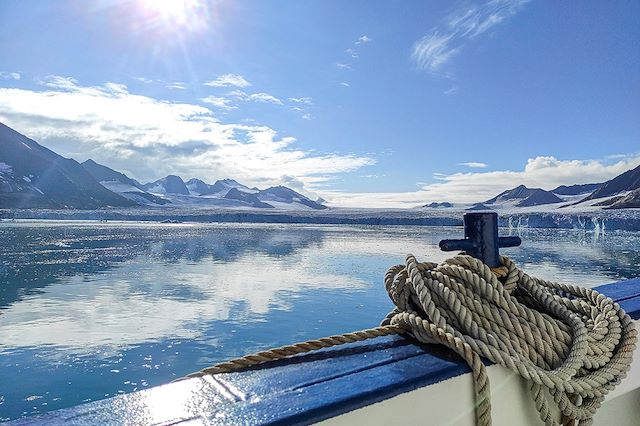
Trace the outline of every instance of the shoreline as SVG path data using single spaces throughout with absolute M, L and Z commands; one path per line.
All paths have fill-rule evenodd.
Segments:
M 447 226 L 462 226 L 462 217 L 466 210 L 449 210 L 445 211 L 394 209 L 334 209 L 318 211 L 258 210 L 252 209 L 131 209 L 71 210 L 26 209 L 0 210 L 0 220 L 21 219 L 118 221 L 137 222 L 156 222 L 169 221 L 187 223 L 264 223 L 287 224 L 364 225 Z M 577 229 L 598 231 L 611 230 L 640 231 L 640 208 L 626 210 L 606 210 L 575 212 L 497 212 L 499 216 L 499 226 L 509 228 Z

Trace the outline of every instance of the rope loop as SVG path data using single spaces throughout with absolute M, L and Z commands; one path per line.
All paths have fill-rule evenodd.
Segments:
M 473 257 L 461 253 L 439 265 L 418 262 L 414 256 L 408 254 L 404 268 L 392 267 L 385 277 L 385 286 L 396 307 L 383 322 L 406 330 L 417 340 L 426 343 L 438 343 L 448 347 L 460 355 L 472 369 L 476 402 L 476 425 L 490 425 L 490 388 L 485 366 L 479 359 L 483 357 L 514 371 L 530 383 L 531 393 L 542 420 L 546 425 L 560 425 L 559 420 L 553 417 L 550 407 L 555 405 L 563 415 L 562 424 L 589 424 L 608 392 L 623 379 L 629 369 L 638 334 L 631 319 L 614 301 L 592 289 L 546 281 L 528 276 L 506 257 L 501 257 L 501 267 L 492 269 Z

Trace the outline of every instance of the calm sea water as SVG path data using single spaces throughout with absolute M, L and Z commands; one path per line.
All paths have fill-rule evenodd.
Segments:
M 158 385 L 223 360 L 274 346 L 377 325 L 392 306 L 381 283 L 387 267 L 402 262 L 407 252 L 417 255 L 419 259 L 441 261 L 449 256 L 436 248 L 439 239 L 460 237 L 461 228 L 199 224 L 166 225 L 130 223 L 4 223 L 0 223 L 0 419 L 13 419 Z M 525 245 L 503 251 L 533 275 L 591 286 L 640 275 L 640 233 L 615 232 L 604 234 L 580 231 L 530 230 L 520 232 Z

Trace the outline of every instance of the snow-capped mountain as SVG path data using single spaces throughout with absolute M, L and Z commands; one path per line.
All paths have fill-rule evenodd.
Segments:
M 0 123 L 0 207 L 9 208 L 69 208 L 92 209 L 109 206 L 125 207 L 137 204 L 107 189 L 95 179 L 75 160 L 65 158 L 46 148 L 31 139 Z
M 567 186 L 565 185 L 561 185 L 550 191 L 554 193 L 553 194 L 570 196 L 575 195 L 589 194 L 593 192 L 603 184 L 597 183 L 593 183 L 591 184 L 579 184 Z
M 283 207 L 289 205 L 294 205 L 296 204 L 319 210 L 328 208 L 324 205 L 320 204 L 297 192 L 287 187 L 281 186 L 276 186 L 261 190 L 257 194 L 259 200 L 270 204 L 275 207 Z
M 170 203 L 170 201 L 145 191 L 144 186 L 134 179 L 132 179 L 122 173 L 100 164 L 91 159 L 81 163 L 82 167 L 105 187 L 113 192 L 117 193 L 139 204 L 146 205 L 162 205 Z
M 526 207 L 557 203 L 564 201 L 553 193 L 539 188 L 527 188 L 524 184 L 517 187 L 503 192 L 491 199 L 484 202 L 483 205 L 506 207 L 504 206 L 521 207 Z
M 585 201 L 600 198 L 607 197 L 633 191 L 640 188 L 640 166 L 636 167 L 636 168 L 629 170 L 614 178 L 601 184 L 599 188 L 595 190 L 592 194 L 585 198 Z
M 140 190 L 145 190 L 142 184 L 135 180 L 130 178 L 124 174 L 116 171 L 106 166 L 100 164 L 91 159 L 89 159 L 81 163 L 82 167 L 98 181 L 112 182 L 118 182 L 129 185 Z
M 190 195 L 189 189 L 187 187 L 181 177 L 174 175 L 169 175 L 161 179 L 145 184 L 144 187 L 148 192 L 160 194 L 171 194 Z
M 583 198 L 579 198 L 578 201 L 566 206 L 571 209 L 597 208 L 614 209 L 640 208 L 640 166 L 621 174 L 610 180 L 600 184 L 592 193 Z
M 143 185 L 147 191 L 156 194 L 161 194 L 165 197 L 169 198 L 174 205 L 189 205 L 195 207 L 240 207 L 294 209 L 298 210 L 311 209 L 318 210 L 328 208 L 289 188 L 283 186 L 271 187 L 264 190 L 249 187 L 233 179 L 221 179 L 212 184 L 208 184 L 200 179 L 194 178 L 188 180 L 185 184 L 180 177 L 171 175 L 157 181 Z
M 453 204 L 448 202 L 431 202 L 433 203 L 426 204 L 421 207 L 425 208 L 452 208 L 453 206 Z
M 221 180 L 217 180 L 213 185 L 209 185 L 208 190 L 200 195 L 214 195 L 225 196 L 230 190 L 234 188 L 246 193 L 254 193 L 259 191 L 254 188 L 252 189 L 240 183 L 233 179 L 223 179 Z
M 200 195 L 205 192 L 209 191 L 210 185 L 199 179 L 195 178 L 192 178 L 185 182 L 185 185 L 189 191 L 190 195 Z
M 580 210 L 640 208 L 640 166 L 621 174 L 610 180 L 602 183 L 580 184 L 567 186 L 561 185 L 551 191 L 547 191 L 539 188 L 528 188 L 524 185 L 505 191 L 493 198 L 482 203 L 473 204 L 468 210 L 507 210 L 515 208 L 529 208 L 543 205 L 545 210 L 561 209 L 565 211 Z M 422 207 L 433 207 L 436 203 L 431 203 Z
M 261 201 L 258 196 L 254 193 L 250 193 L 242 191 L 235 187 L 233 187 L 228 190 L 224 196 L 225 199 L 229 199 L 241 201 L 249 204 L 253 207 L 260 208 L 274 208 L 274 206 L 270 204 Z
M 477 211 L 492 210 L 492 207 L 489 207 L 482 203 L 476 203 L 466 209 L 472 211 Z
M 206 196 L 212 195 L 220 197 L 225 197 L 229 190 L 235 188 L 247 193 L 254 193 L 259 191 L 255 188 L 252 189 L 232 179 L 226 179 L 218 180 L 212 184 L 208 184 L 200 179 L 192 178 L 187 181 L 186 185 L 191 195 Z
M 271 187 L 261 191 L 257 188 L 251 188 L 233 179 L 221 179 L 212 184 L 208 184 L 200 179 L 193 178 L 186 181 L 186 186 L 192 196 L 198 196 L 212 202 L 221 199 L 239 202 L 241 207 L 246 206 L 257 208 L 307 209 L 313 209 L 318 210 L 327 208 L 323 204 L 325 200 L 314 201 L 303 195 L 289 188 L 283 186 Z M 201 205 L 205 204 L 206 200 L 198 200 L 197 203 Z
M 614 209 L 636 208 L 640 208 L 640 189 L 636 189 L 619 198 L 615 197 L 615 201 L 611 204 L 609 208 Z

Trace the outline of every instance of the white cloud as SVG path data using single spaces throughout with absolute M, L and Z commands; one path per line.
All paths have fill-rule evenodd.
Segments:
M 243 91 L 239 90 L 235 90 L 228 93 L 228 95 L 236 98 L 243 101 L 248 101 L 264 103 L 269 103 L 279 105 L 283 105 L 283 102 L 278 98 L 270 94 L 262 92 L 258 93 L 249 94 Z
M 108 82 L 103 85 L 104 89 L 110 93 L 113 94 L 126 94 L 128 90 L 127 86 L 123 84 L 113 83 Z
M 467 42 L 484 33 L 493 27 L 517 14 L 529 0 L 492 0 L 479 5 L 473 5 L 459 9 L 446 18 L 444 24 L 432 30 L 430 34 L 425 36 L 413 45 L 412 58 L 420 69 L 432 72 L 438 71 L 442 65 L 458 54 Z
M 228 110 L 237 109 L 238 107 L 231 104 L 232 101 L 228 98 L 212 96 L 209 96 L 201 99 L 202 102 L 210 104 L 216 107 L 221 109 Z
M 168 83 L 165 87 L 169 89 L 173 89 L 182 90 L 186 89 L 186 87 L 184 83 L 180 82 L 170 82 L 172 83 Z
M 151 98 L 129 92 L 124 85 L 110 83 L 100 86 L 80 86 L 74 79 L 52 76 L 44 81 L 48 88 L 40 90 L 0 88 L 0 121 L 22 132 L 67 157 L 73 157 L 81 161 L 90 158 L 119 170 L 130 171 L 138 180 L 149 181 L 170 174 L 177 174 L 186 178 L 196 177 L 209 181 L 227 177 L 233 177 L 251 186 L 262 186 L 282 184 L 282 175 L 294 176 L 307 185 L 328 180 L 337 174 L 353 171 L 375 162 L 371 157 L 349 154 L 318 154 L 296 148 L 296 139 L 289 136 L 281 136 L 270 127 L 244 123 L 222 123 L 210 109 L 197 105 Z
M 412 57 L 417 64 L 419 68 L 434 71 L 438 69 L 443 64 L 453 57 L 459 50 L 459 48 L 454 48 L 449 45 L 452 35 L 441 35 L 436 30 L 431 36 L 426 36 L 414 45 Z
M 234 90 L 229 92 L 229 96 L 233 96 L 233 97 L 242 101 L 249 102 L 260 102 L 269 104 L 282 105 L 282 101 L 274 96 L 264 92 L 258 93 L 251 93 L 251 94 L 244 92 L 241 90 Z
M 140 82 L 147 84 L 153 83 L 154 81 L 154 80 L 143 77 L 135 77 L 134 79 Z
M 313 99 L 310 97 L 301 97 L 299 98 L 291 97 L 287 99 L 292 102 L 297 103 L 303 104 L 310 105 L 313 103 Z
M 363 35 L 357 39 L 354 43 L 355 46 L 371 42 L 372 40 L 369 36 Z M 353 59 L 358 59 L 359 55 L 355 48 L 352 47 L 345 49 L 345 53 L 346 53 Z M 349 64 L 337 62 L 336 67 L 340 69 L 351 69 L 351 66 Z
M 349 83 L 345 82 L 341 82 L 339 84 L 342 86 L 347 87 L 347 88 L 352 86 Z
M 351 48 L 349 48 L 345 50 L 345 54 L 346 52 L 351 58 L 355 58 L 354 59 L 359 57 L 359 55 L 355 49 Z
M 267 93 L 262 92 L 260 93 L 249 94 L 248 98 L 250 101 L 266 103 L 270 103 L 274 104 L 281 105 L 283 104 L 281 100 L 274 96 Z
M 48 75 L 38 81 L 40 85 L 51 88 L 60 89 L 66 89 L 64 90 L 72 89 L 76 86 L 78 82 L 74 78 L 55 75 Z
M 0 77 L 1 79 L 12 80 L 20 80 L 21 78 L 21 74 L 17 72 L 10 72 L 0 71 Z
M 203 83 L 208 86 L 219 87 L 238 87 L 242 88 L 246 87 L 251 86 L 251 83 L 246 80 L 243 76 L 236 74 L 226 74 L 218 76 L 215 80 L 213 80 Z
M 472 168 L 486 168 L 488 165 L 486 163 L 480 162 L 464 162 L 462 163 L 458 163 L 458 165 L 460 165 Z
M 613 160 L 619 159 L 623 159 L 628 157 L 628 154 L 612 154 L 606 156 L 606 159 Z
M 241 100 L 246 100 L 246 99 L 248 96 L 249 95 L 245 92 L 241 90 L 232 90 L 226 95 L 231 96 L 237 98 Z
M 614 163 L 598 160 L 559 160 L 551 156 L 542 156 L 529 159 L 521 171 L 500 171 L 440 174 L 436 175 L 437 182 L 424 185 L 420 190 L 411 192 L 369 193 L 349 193 L 337 191 L 319 191 L 321 196 L 334 206 L 357 207 L 376 207 L 383 208 L 412 207 L 430 202 L 476 203 L 489 199 L 501 192 L 522 184 L 531 187 L 538 187 L 549 190 L 561 185 L 567 185 L 604 182 L 640 164 L 640 155 L 634 154 Z
M 444 91 L 443 94 L 448 95 L 454 95 L 458 93 L 459 89 L 457 86 L 452 86 Z
M 305 114 L 301 116 L 301 118 L 307 120 L 311 120 L 312 118 L 312 114 L 308 113 L 305 113 Z

